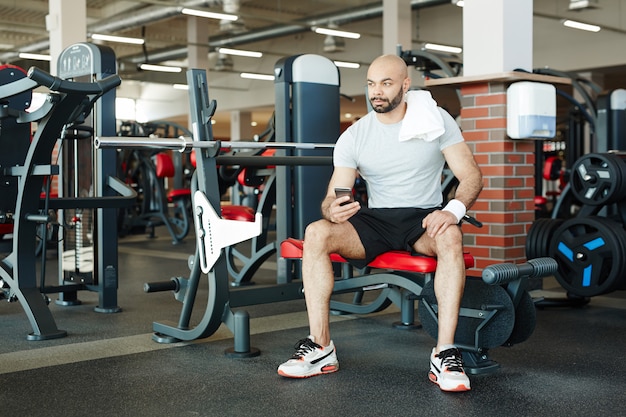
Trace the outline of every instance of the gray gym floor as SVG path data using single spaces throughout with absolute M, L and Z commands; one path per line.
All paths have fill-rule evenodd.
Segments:
M 295 416 L 299 415 L 342 416 L 557 416 L 626 415 L 626 291 L 595 297 L 583 308 L 562 307 L 539 309 L 535 333 L 519 346 L 494 348 L 489 354 L 502 366 L 496 374 L 472 376 L 472 391 L 465 393 L 443 393 L 427 379 L 429 353 L 435 341 L 422 330 L 396 330 L 391 325 L 400 315 L 394 306 L 380 313 L 363 316 L 350 315 L 333 317 L 332 331 L 342 369 L 337 373 L 304 380 L 288 380 L 276 375 L 276 367 L 293 353 L 293 345 L 308 332 L 303 300 L 246 307 L 251 317 L 251 345 L 261 350 L 261 356 L 239 360 L 224 356 L 224 351 L 234 345 L 231 332 L 223 326 L 210 338 L 187 343 L 161 344 L 151 341 L 152 321 L 177 321 L 181 305 L 170 292 L 144 294 L 143 283 L 188 275 L 187 257 L 194 249 L 193 237 L 174 247 L 163 228 L 154 240 L 138 234 L 119 240 L 120 287 L 118 295 L 122 312 L 113 314 L 96 313 L 97 293 L 79 292 L 82 305 L 70 307 L 49 305 L 59 328 L 69 332 L 66 338 L 43 341 L 26 341 L 26 335 L 32 331 L 20 303 L 0 303 L 0 416 Z M 554 279 L 546 279 L 543 290 L 533 292 L 533 296 L 563 296 L 564 292 Z M 270 259 L 259 272 L 254 281 L 275 280 L 275 263 Z M 49 255 L 48 269 L 55 272 L 56 252 Z M 195 315 L 202 314 L 203 302 L 199 296 Z

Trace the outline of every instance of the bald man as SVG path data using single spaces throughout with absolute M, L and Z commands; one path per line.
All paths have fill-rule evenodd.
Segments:
M 399 142 L 399 132 L 408 107 L 404 99 L 411 84 L 406 63 L 395 55 L 384 55 L 372 61 L 367 74 L 368 97 L 374 109 L 347 129 L 338 139 L 333 154 L 334 168 L 326 196 L 321 205 L 322 219 L 307 225 L 302 262 L 302 273 L 310 335 L 297 343 L 295 354 L 278 368 L 278 373 L 284 377 L 303 378 L 334 372 L 339 369 L 335 347 L 331 339 L 329 322 L 330 300 L 334 284 L 334 276 L 329 254 L 338 252 L 358 268 L 364 267 L 378 255 L 389 250 L 411 250 L 439 258 L 434 282 L 438 308 L 438 336 L 436 346 L 432 349 L 429 378 L 444 391 L 468 391 L 471 383 L 464 372 L 461 352 L 453 345 L 465 280 L 465 271 L 460 222 L 465 213 L 475 202 L 482 188 L 482 174 L 456 123 L 448 113 L 437 107 L 443 118 L 445 133 L 432 141 L 415 138 Z M 350 196 L 335 196 L 335 186 L 352 188 L 358 175 L 367 182 L 368 207 L 362 207 L 358 201 L 348 203 Z M 459 182 L 454 199 L 442 208 L 441 175 L 446 162 Z

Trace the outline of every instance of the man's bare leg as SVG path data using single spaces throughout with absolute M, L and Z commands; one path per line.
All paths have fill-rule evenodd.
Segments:
M 429 379 L 445 391 L 465 391 L 470 390 L 470 381 L 463 369 L 462 355 L 459 350 L 453 348 L 461 301 L 465 283 L 465 269 L 462 245 L 462 233 L 458 227 L 448 227 L 444 233 L 433 238 L 425 234 L 415 245 L 416 249 L 421 248 L 426 251 L 430 245 L 431 252 L 421 252 L 437 256 L 438 260 L 434 281 L 434 286 L 438 309 L 438 334 L 436 346 L 431 353 Z
M 321 220 L 308 226 L 306 230 L 303 254 L 302 271 L 305 297 L 310 327 L 310 337 L 300 340 L 296 347 L 296 351 L 292 357 L 278 367 L 278 374 L 285 377 L 294 378 L 305 378 L 335 372 L 339 369 L 336 351 L 330 337 L 329 315 L 330 311 L 330 299 L 334 285 L 334 276 L 329 254 L 335 252 L 351 258 L 363 258 L 364 251 L 356 232 L 350 223 L 346 222 L 337 224 L 325 220 Z
M 329 325 L 330 301 L 334 284 L 334 276 L 331 262 L 329 257 L 330 253 L 340 253 L 345 256 L 357 259 L 365 257 L 364 250 L 357 233 L 350 223 L 334 224 L 323 219 L 308 226 L 305 233 L 305 239 L 302 262 L 302 273 L 307 311 L 311 335 L 315 337 L 316 343 L 326 347 L 331 341 Z
M 465 268 L 462 244 L 462 233 L 458 227 L 449 227 L 444 233 L 433 239 L 426 235 L 422 236 L 414 246 L 418 252 L 437 257 L 437 268 L 434 281 L 434 287 L 438 308 L 438 324 L 437 353 L 441 346 L 453 344 L 457 325 L 461 299 L 463 294 L 465 282 Z

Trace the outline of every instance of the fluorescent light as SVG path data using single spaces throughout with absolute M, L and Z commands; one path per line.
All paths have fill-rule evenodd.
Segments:
M 139 65 L 142 70 L 153 71 L 161 72 L 178 73 L 182 71 L 182 67 L 177 67 L 158 65 L 148 64 L 143 64 Z
M 201 17 L 214 19 L 234 21 L 238 20 L 238 16 L 230 14 L 219 13 L 203 11 L 186 8 L 183 8 L 180 12 L 184 14 Z
M 188 90 L 189 88 L 189 86 L 185 84 L 173 84 L 173 86 L 171 86 L 175 89 L 182 90 Z
M 335 36 L 348 38 L 355 39 L 359 39 L 361 35 L 358 33 L 338 30 L 325 28 L 316 27 L 312 27 L 315 33 L 331 36 Z
M 350 62 L 338 61 L 334 61 L 334 63 L 337 67 L 341 67 L 348 68 L 356 69 L 360 68 L 360 64 L 358 63 Z
M 100 40 L 114 42 L 132 44 L 138 45 L 142 45 L 145 43 L 145 39 L 127 37 L 115 36 L 111 35 L 99 34 L 91 34 L 91 38 L 95 40 Z
M 19 58 L 26 59 L 38 60 L 47 61 L 51 61 L 51 56 L 49 55 L 30 53 L 20 52 L 18 55 Z
M 564 26 L 577 29 L 582 30 L 593 32 L 597 32 L 601 30 L 600 26 L 588 24 L 571 20 L 564 20 L 563 23 Z
M 240 74 L 241 79 L 242 78 L 260 80 L 272 81 L 275 79 L 274 75 L 251 73 L 244 72 Z
M 243 50 L 226 48 L 221 48 L 221 47 L 217 49 L 217 53 L 232 55 L 248 57 L 260 58 L 264 55 L 260 52 Z
M 598 7 L 598 0 L 570 0 L 569 6 L 568 8 L 570 11 L 573 10 L 579 11 L 580 10 L 588 8 L 594 8 Z
M 452 3 L 459 7 L 464 7 L 464 0 L 452 0 Z
M 430 43 L 426 43 L 424 46 L 425 49 L 435 50 L 437 51 L 453 53 L 461 53 L 463 48 L 457 47 Z

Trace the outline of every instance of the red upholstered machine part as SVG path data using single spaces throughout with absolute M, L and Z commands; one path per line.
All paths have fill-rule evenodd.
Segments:
M 380 255 L 367 265 L 372 268 L 383 269 L 389 269 L 407 271 L 422 273 L 435 273 L 437 262 L 436 258 L 422 255 L 413 255 L 407 251 L 389 251 Z M 297 239 L 289 238 L 281 243 L 281 257 L 292 259 L 297 259 L 302 257 L 303 245 L 304 241 Z M 468 253 L 464 253 L 465 268 L 470 268 L 474 267 L 474 259 L 472 255 Z M 336 262 L 347 262 L 344 258 L 337 254 L 331 254 L 331 261 Z

